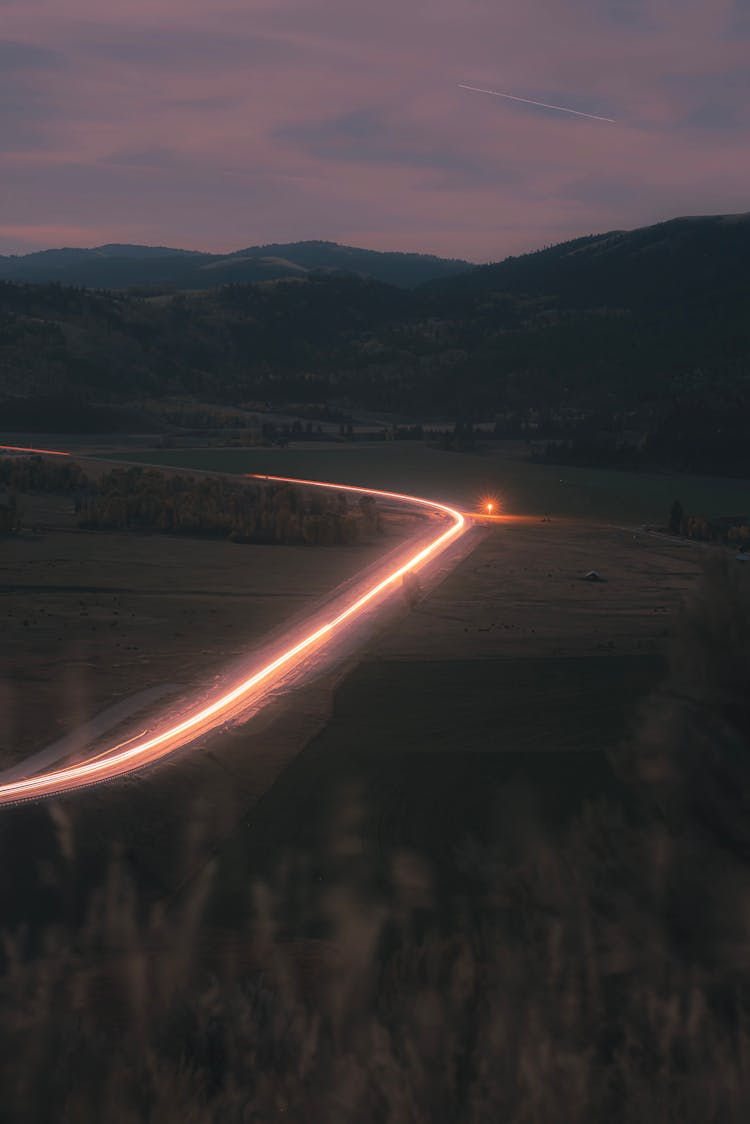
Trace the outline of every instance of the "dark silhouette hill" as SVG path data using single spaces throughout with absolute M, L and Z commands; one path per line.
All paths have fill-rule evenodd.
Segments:
M 470 262 L 445 259 L 426 254 L 372 251 L 323 240 L 248 247 L 225 255 L 160 247 L 112 244 L 90 249 L 63 248 L 42 251 L 20 256 L 0 257 L 0 279 L 40 283 L 57 281 L 63 284 L 99 288 L 126 289 L 134 287 L 169 289 L 205 289 L 228 283 L 243 283 L 290 277 L 337 273 L 369 277 L 398 286 L 410 287 L 435 278 L 454 275 L 473 268 Z
M 312 269 L 322 245 L 330 261 L 344 261 L 349 250 L 330 244 L 304 244 L 294 274 L 258 283 L 237 282 L 194 291 L 122 292 L 0 282 L 0 395 L 14 396 L 13 414 L 35 415 L 29 397 L 71 394 L 101 403 L 180 395 L 218 403 L 280 406 L 305 403 L 350 410 L 359 407 L 425 418 L 496 419 L 498 435 L 576 440 L 575 457 L 618 464 L 639 462 L 643 448 L 652 460 L 679 468 L 750 473 L 750 215 L 679 219 L 634 231 L 591 236 L 408 289 L 336 270 Z M 0 401 L 0 430 L 10 428 L 8 406 Z M 155 248 L 155 263 L 175 261 L 166 251 Z
M 631 231 L 614 231 L 571 240 L 538 251 L 476 268 L 459 278 L 428 283 L 429 291 L 453 299 L 495 292 L 554 297 L 560 307 L 596 306 L 661 309 L 686 300 L 703 302 L 708 295 L 737 293 L 747 283 L 750 258 L 750 212 L 744 214 L 679 218 Z
M 620 231 L 581 238 L 473 270 L 464 277 L 427 284 L 420 290 L 443 316 L 461 323 L 462 338 L 475 341 L 474 358 L 481 365 L 481 354 L 502 370 L 516 369 L 520 361 L 542 374 L 543 389 L 550 403 L 561 400 L 566 383 L 587 387 L 590 401 L 614 395 L 618 402 L 639 400 L 645 390 L 647 396 L 684 392 L 697 381 L 720 392 L 729 380 L 746 378 L 750 349 L 750 214 L 682 218 L 627 232 Z

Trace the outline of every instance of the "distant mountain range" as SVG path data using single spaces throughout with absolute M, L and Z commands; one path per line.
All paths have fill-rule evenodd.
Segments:
M 0 279 L 34 283 L 52 282 L 94 288 L 127 289 L 138 287 L 154 289 L 201 290 L 229 283 L 245 283 L 315 275 L 347 274 L 370 278 L 401 287 L 412 287 L 430 280 L 451 277 L 474 268 L 470 262 L 414 253 L 380 252 L 321 240 L 251 247 L 224 255 L 161 247 L 113 244 L 90 249 L 67 248 L 46 250 L 19 256 L 0 256 Z

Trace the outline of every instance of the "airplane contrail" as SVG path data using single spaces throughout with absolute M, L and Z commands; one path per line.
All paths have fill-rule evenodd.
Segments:
M 592 119 L 611 123 L 615 123 L 615 119 L 591 114 L 560 106 L 533 100 L 509 94 L 475 87 L 463 84 L 458 84 L 460 88 L 476 92 L 480 92 L 503 98 L 551 109 Z

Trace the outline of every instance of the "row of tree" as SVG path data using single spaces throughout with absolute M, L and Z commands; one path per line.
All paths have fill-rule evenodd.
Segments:
M 373 497 L 363 496 L 353 503 L 345 492 L 328 492 L 271 482 L 248 483 L 219 476 L 170 475 L 154 469 L 138 467 L 112 470 L 97 480 L 89 478 L 78 463 L 69 459 L 51 460 L 33 456 L 0 458 L 0 533 L 11 533 L 20 529 L 21 519 L 16 493 L 51 492 L 73 493 L 79 527 L 86 529 L 129 530 L 151 533 L 204 535 L 227 538 L 239 542 L 317 545 L 350 545 L 382 533 L 381 516 Z
M 320 545 L 348 545 L 381 531 L 380 518 L 374 502 L 367 496 L 353 506 L 344 493 L 322 493 L 285 484 L 243 484 L 221 477 L 170 476 L 156 470 L 135 467 L 111 471 L 78 500 L 79 525 L 84 528 L 206 535 L 227 538 L 239 542 Z

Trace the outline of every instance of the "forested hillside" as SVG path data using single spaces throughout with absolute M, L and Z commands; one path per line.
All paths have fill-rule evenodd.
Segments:
M 0 283 L 0 389 L 6 394 L 19 395 L 87 390 L 105 401 L 132 401 L 145 395 L 198 394 L 226 402 L 254 397 L 284 400 L 287 395 L 326 399 L 341 367 L 358 365 L 368 340 L 385 331 L 384 324 L 400 321 L 409 305 L 409 297 L 393 287 L 351 277 L 260 285 L 227 286 L 206 293 L 151 299 L 53 285 L 33 286 Z
M 231 405 L 250 402 L 277 407 L 290 403 L 332 404 L 339 408 L 388 410 L 416 417 L 498 418 L 498 432 L 578 442 L 567 450 L 572 458 L 598 456 L 597 447 L 632 441 L 656 462 L 692 469 L 750 472 L 746 435 L 750 428 L 750 215 L 678 220 L 642 230 L 584 238 L 409 291 L 368 279 L 335 276 L 221 287 L 203 292 L 144 297 L 47 285 L 0 284 L 0 389 L 7 397 L 0 429 L 24 424 L 19 412 L 33 419 L 33 396 L 63 393 L 99 403 L 126 403 L 178 394 Z

